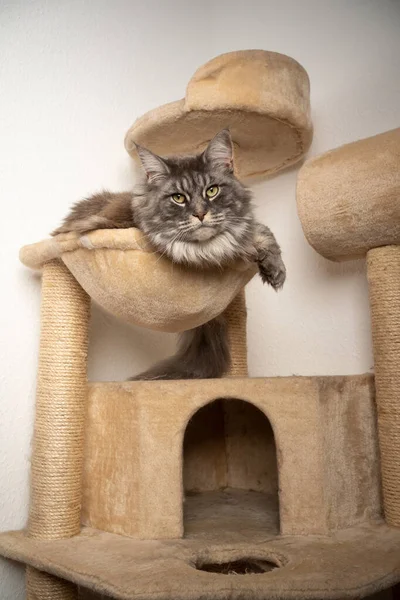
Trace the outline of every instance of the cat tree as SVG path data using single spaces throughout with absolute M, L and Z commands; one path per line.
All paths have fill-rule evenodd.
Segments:
M 127 600 L 179 600 L 357 598 L 388 588 L 400 580 L 400 410 L 398 401 L 400 354 L 400 268 L 398 208 L 400 129 L 337 150 L 307 162 L 300 171 L 297 196 L 300 216 L 308 240 L 321 254 L 335 260 L 367 253 L 375 356 L 376 388 L 373 376 L 248 378 L 246 356 L 246 312 L 243 289 L 256 271 L 239 262 L 222 271 L 189 271 L 153 254 L 142 234 L 136 230 L 96 231 L 80 238 L 71 233 L 22 248 L 21 259 L 29 267 L 42 269 L 41 337 L 32 464 L 30 514 L 26 531 L 0 533 L 0 552 L 27 565 L 27 597 L 31 600 L 72 600 L 92 592 Z M 203 148 L 213 133 L 229 124 L 235 144 L 235 160 L 242 177 L 268 175 L 302 158 L 311 142 L 307 73 L 291 58 L 263 51 L 246 51 L 222 55 L 199 69 L 189 83 L 185 100 L 159 108 L 138 120 L 126 135 L 126 148 L 135 140 L 162 154 Z M 233 360 L 229 376 L 218 380 L 87 383 L 86 374 L 90 299 L 127 321 L 162 331 L 180 331 L 200 324 L 225 311 Z

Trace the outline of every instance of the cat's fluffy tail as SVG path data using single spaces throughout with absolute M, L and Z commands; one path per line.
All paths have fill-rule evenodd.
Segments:
M 129 379 L 132 380 L 154 380 L 197 379 L 218 378 L 223 376 L 228 370 L 230 366 L 230 355 L 226 324 L 224 316 L 220 316 L 197 328 L 185 332 L 181 335 L 177 353 L 173 356 L 157 364 L 148 370 Z

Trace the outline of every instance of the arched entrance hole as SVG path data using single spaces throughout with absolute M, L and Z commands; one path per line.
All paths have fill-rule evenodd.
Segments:
M 251 403 L 235 399 L 218 399 L 206 405 L 197 411 L 188 423 L 184 437 L 183 452 L 184 522 L 185 535 L 194 536 L 209 533 L 222 534 L 227 532 L 256 530 L 276 535 L 279 530 L 278 479 L 275 440 L 272 428 L 266 416 Z

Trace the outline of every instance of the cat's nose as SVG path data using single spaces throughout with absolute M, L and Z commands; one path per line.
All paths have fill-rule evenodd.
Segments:
M 196 212 L 191 215 L 195 217 L 196 217 L 202 222 L 203 222 L 204 218 L 208 211 L 196 211 Z

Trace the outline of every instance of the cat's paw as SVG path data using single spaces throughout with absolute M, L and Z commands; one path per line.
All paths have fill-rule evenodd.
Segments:
M 280 254 L 267 253 L 264 258 L 258 261 L 259 273 L 264 284 L 265 282 L 272 286 L 275 290 L 279 290 L 283 285 L 286 279 L 286 268 Z

